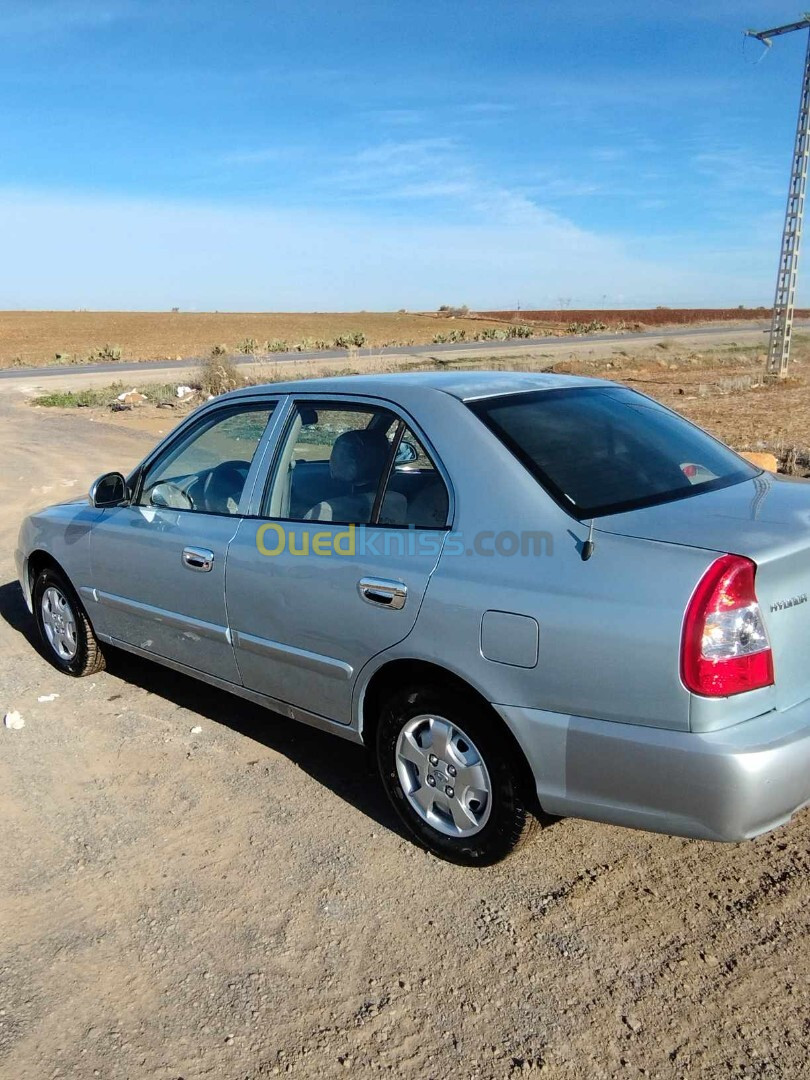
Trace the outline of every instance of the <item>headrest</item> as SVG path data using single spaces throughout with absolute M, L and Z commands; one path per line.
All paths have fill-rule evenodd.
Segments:
M 352 430 L 343 433 L 335 440 L 330 457 L 330 474 L 332 479 L 353 485 L 377 482 L 389 451 L 389 443 L 382 431 Z

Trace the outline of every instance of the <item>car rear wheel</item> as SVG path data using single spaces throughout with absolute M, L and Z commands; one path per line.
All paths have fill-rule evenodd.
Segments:
M 77 677 L 93 674 L 103 669 L 105 665 L 103 655 L 88 618 L 74 590 L 63 574 L 52 568 L 45 568 L 36 576 L 32 595 L 34 611 L 40 636 L 48 658 L 55 667 L 67 674 Z
M 489 865 L 503 858 L 528 836 L 533 820 L 527 808 L 517 755 L 499 720 L 471 695 L 450 695 L 437 686 L 421 685 L 401 691 L 384 704 L 377 731 L 377 763 L 384 786 L 393 806 L 408 829 L 421 844 L 442 859 L 466 865 Z

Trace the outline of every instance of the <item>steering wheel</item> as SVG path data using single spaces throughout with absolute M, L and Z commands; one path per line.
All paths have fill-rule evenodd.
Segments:
M 208 512 L 231 513 L 236 512 L 228 507 L 228 499 L 238 504 L 246 481 L 249 469 L 249 463 L 242 461 L 226 461 L 209 470 L 204 481 L 202 491 L 202 501 L 205 508 Z

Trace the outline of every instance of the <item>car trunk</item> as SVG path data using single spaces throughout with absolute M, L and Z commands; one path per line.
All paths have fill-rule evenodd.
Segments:
M 764 473 L 758 477 L 722 489 L 619 514 L 596 518 L 597 544 L 599 531 L 746 556 L 757 564 L 756 590 L 773 649 L 776 707 L 787 708 L 810 697 L 810 482 Z

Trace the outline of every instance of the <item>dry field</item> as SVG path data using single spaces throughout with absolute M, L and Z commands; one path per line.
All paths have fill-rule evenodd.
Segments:
M 291 349 L 302 342 L 310 351 L 320 342 L 331 347 L 338 337 L 361 332 L 368 347 L 430 344 L 436 336 L 465 331 L 468 340 L 486 330 L 501 330 L 516 323 L 531 326 L 538 336 L 563 333 L 572 325 L 583 327 L 595 320 L 614 328 L 677 326 L 689 327 L 710 322 L 749 324 L 768 320 L 769 312 L 764 309 L 663 309 L 615 311 L 596 310 L 505 311 L 462 314 L 397 312 L 313 313 L 284 313 L 13 311 L 0 312 L 0 368 L 83 363 L 95 359 L 133 361 L 207 356 L 215 346 L 224 346 L 227 352 L 238 353 L 242 344 L 252 340 L 260 353 L 268 343 L 286 342 Z M 810 312 L 796 312 L 802 318 Z
M 770 319 L 771 309 L 762 307 L 757 308 L 685 309 L 661 306 L 651 309 L 595 309 L 515 310 L 485 311 L 479 313 L 481 317 L 499 320 L 521 320 L 529 323 L 552 326 L 576 323 L 585 324 L 595 321 L 603 323 L 610 328 L 621 326 L 627 327 L 639 325 L 650 328 L 669 326 L 693 326 Z M 806 318 L 810 313 L 808 309 L 796 310 L 796 318 Z
M 41 657 L 14 576 L 11 554 L 20 517 L 38 505 L 79 495 L 101 469 L 131 467 L 188 406 L 161 408 L 153 402 L 128 410 L 31 407 L 36 388 L 25 379 L 0 381 L 3 517 L 0 523 L 0 711 L 19 709 L 26 721 L 23 730 L 0 729 L 0 818 L 3 838 L 0 898 L 0 1077 L 18 1080 L 64 1077 L 111 1080 L 331 1080 L 336 1077 L 458 1080 L 616 1080 L 630 1077 L 663 1080 L 806 1080 L 810 1055 L 810 813 L 747 845 L 711 845 L 573 820 L 558 820 L 504 864 L 479 872 L 452 867 L 420 852 L 402 836 L 362 751 L 146 662 L 112 652 L 107 672 L 84 681 L 62 678 Z M 810 345 L 798 340 L 792 378 L 776 388 L 754 386 L 763 359 L 760 350 L 601 346 L 475 361 L 476 366 L 550 367 L 613 377 L 673 405 L 742 449 L 810 444 Z M 74 372 L 76 389 L 103 379 Z
M 107 345 L 120 350 L 122 360 L 147 360 L 208 355 L 214 346 L 223 345 L 234 354 L 246 339 L 254 339 L 261 349 L 269 341 L 287 341 L 291 347 L 302 341 L 324 341 L 331 345 L 338 336 L 362 331 L 369 346 L 430 343 L 436 333 L 448 331 L 448 318 L 436 315 L 409 313 L 231 313 L 40 311 L 0 311 L 0 367 L 31 366 L 54 363 L 58 353 L 64 362 L 80 362 Z M 500 323 L 484 320 L 457 318 L 449 325 L 472 333 Z

